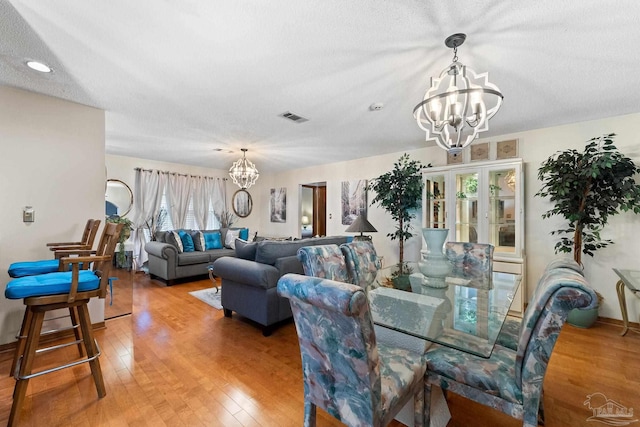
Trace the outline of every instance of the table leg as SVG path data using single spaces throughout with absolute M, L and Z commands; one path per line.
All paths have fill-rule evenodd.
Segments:
M 216 294 L 217 293 L 219 292 L 219 288 L 220 287 L 216 286 L 216 280 L 212 269 L 208 269 L 208 271 L 209 277 L 213 284 L 216 290 Z
M 623 280 L 619 280 L 616 285 L 616 289 L 621 310 L 623 321 L 623 330 L 620 335 L 623 336 L 628 332 L 629 326 L 627 308 L 626 303 L 625 290 L 625 286 Z

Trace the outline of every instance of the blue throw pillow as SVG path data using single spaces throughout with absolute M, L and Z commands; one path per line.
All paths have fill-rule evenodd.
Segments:
M 193 240 L 190 234 L 183 230 L 179 230 L 178 233 L 182 242 L 184 252 L 194 252 L 195 249 Z
M 204 233 L 205 244 L 205 248 L 206 250 L 215 249 L 221 249 L 222 247 L 221 236 L 220 232 L 214 232 L 210 233 Z
M 249 230 L 248 228 L 244 228 L 240 230 L 239 237 L 241 239 L 247 241 L 249 240 Z

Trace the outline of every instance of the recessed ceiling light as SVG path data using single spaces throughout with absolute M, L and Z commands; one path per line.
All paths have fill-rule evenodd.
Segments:
M 37 71 L 44 73 L 48 73 L 52 72 L 52 69 L 47 65 L 43 63 L 36 61 L 31 60 L 26 62 L 26 65 L 30 68 Z

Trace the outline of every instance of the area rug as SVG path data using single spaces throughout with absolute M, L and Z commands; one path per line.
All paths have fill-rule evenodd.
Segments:
M 196 291 L 188 292 L 193 296 L 213 307 L 219 310 L 222 309 L 221 300 L 221 292 L 216 288 L 207 288 Z

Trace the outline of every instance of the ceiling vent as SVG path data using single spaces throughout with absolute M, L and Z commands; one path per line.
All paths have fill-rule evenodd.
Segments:
M 297 123 L 302 123 L 308 121 L 308 119 L 288 111 L 286 112 L 281 114 L 280 116 L 282 117 L 290 120 Z

